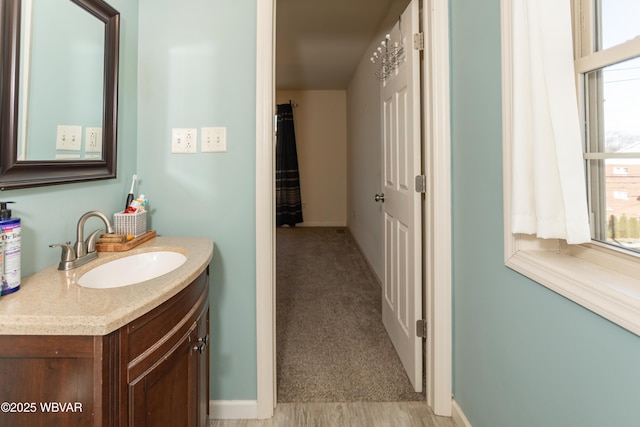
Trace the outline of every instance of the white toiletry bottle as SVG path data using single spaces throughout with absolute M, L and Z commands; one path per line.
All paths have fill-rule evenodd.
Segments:
M 0 296 L 12 293 L 16 291 L 20 288 L 21 278 L 21 222 L 19 218 L 11 218 L 11 209 L 7 209 L 7 203 L 14 203 L 12 202 L 0 202 L 0 228 L 1 234 L 0 253 L 1 261 Z

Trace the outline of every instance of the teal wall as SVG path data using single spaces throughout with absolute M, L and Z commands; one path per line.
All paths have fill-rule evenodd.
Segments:
M 151 202 L 151 226 L 161 234 L 211 237 L 215 243 L 211 285 L 211 400 L 256 400 L 256 331 L 255 206 L 256 4 L 254 0 L 212 1 L 139 0 L 140 8 L 137 172 L 141 182 L 140 189 Z M 227 153 L 170 154 L 171 127 L 199 128 L 224 125 L 227 129 Z
M 82 214 L 90 210 L 97 209 L 109 213 L 121 210 L 130 184 L 130 176 L 135 170 L 137 159 L 136 145 L 137 137 L 137 65 L 138 9 L 136 1 L 126 0 L 110 0 L 110 2 L 121 14 L 120 96 L 119 101 L 118 179 L 79 184 L 58 185 L 28 189 L 7 191 L 0 193 L 0 200 L 17 202 L 11 208 L 14 216 L 22 218 L 22 275 L 26 276 L 60 261 L 60 248 L 48 248 L 49 244 L 75 240 L 77 221 Z M 87 223 L 87 230 L 91 231 L 102 226 L 100 220 L 92 219 Z
M 453 210 L 454 396 L 473 427 L 610 426 L 637 426 L 640 422 L 640 338 L 512 271 L 503 265 L 503 242 L 500 55 L 500 0 L 451 0 L 451 40 Z

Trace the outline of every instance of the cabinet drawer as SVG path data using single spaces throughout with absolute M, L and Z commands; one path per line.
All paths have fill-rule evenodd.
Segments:
M 208 302 L 208 270 L 200 275 L 192 284 L 170 300 L 132 322 L 124 328 L 123 336 L 126 353 L 125 359 L 130 371 L 129 379 L 134 378 L 145 369 L 144 359 L 157 359 L 153 355 L 164 354 L 180 341 L 188 333 Z

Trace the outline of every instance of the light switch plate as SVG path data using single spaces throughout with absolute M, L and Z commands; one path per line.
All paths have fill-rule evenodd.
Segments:
M 226 152 L 226 127 L 203 127 L 201 130 L 201 152 Z
M 56 141 L 56 150 L 78 151 L 81 150 L 82 144 L 82 126 L 59 125 L 57 126 Z
M 171 153 L 197 153 L 197 128 L 172 128 L 171 149 Z

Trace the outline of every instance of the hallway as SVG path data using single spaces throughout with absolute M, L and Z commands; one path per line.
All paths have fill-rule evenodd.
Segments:
M 424 394 L 414 392 L 384 327 L 381 318 L 381 291 L 376 279 L 363 258 L 349 232 L 343 228 L 327 227 L 277 228 L 277 309 L 276 321 L 278 402 L 365 402 L 424 401 Z

